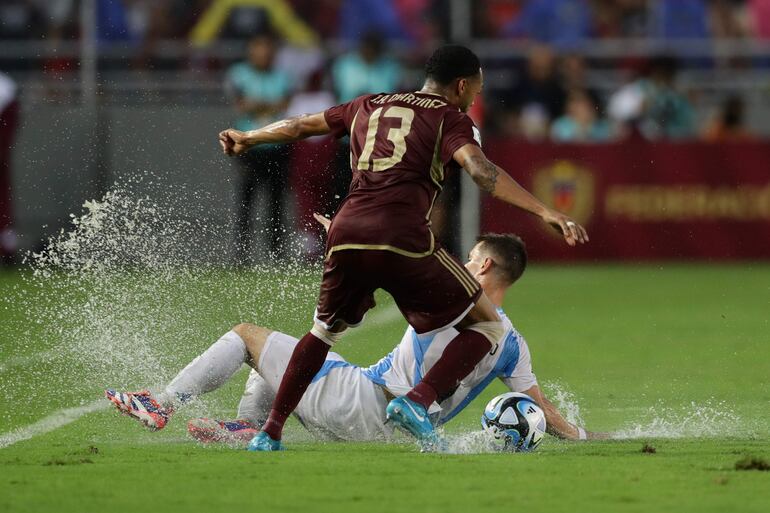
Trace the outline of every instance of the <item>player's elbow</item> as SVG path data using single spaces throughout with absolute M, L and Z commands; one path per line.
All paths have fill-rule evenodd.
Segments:
M 477 170 L 472 171 L 468 171 L 469 175 L 477 186 L 481 189 L 486 190 L 487 183 L 483 174 Z
M 307 116 L 296 116 L 298 117 L 289 118 L 285 127 L 286 134 L 292 139 L 299 139 L 307 137 L 306 130 L 307 132 L 307 128 L 303 122 L 303 118 Z
M 491 194 L 495 195 L 499 173 L 497 166 L 485 157 L 481 156 L 475 157 L 468 159 L 465 169 L 479 188 Z
M 305 114 L 291 119 L 294 121 L 297 138 L 304 138 L 313 136 L 326 134 L 329 131 L 322 116 L 322 115 Z

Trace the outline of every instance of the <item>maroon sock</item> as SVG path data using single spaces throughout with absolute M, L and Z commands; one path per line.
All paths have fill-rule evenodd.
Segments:
M 472 330 L 463 330 L 448 344 L 440 358 L 436 363 L 417 385 L 407 394 L 408 398 L 422 405 L 427 409 L 439 397 L 444 397 L 457 387 L 460 381 L 469 374 L 478 363 L 491 349 L 489 341 L 484 335 Z
M 330 349 L 330 346 L 310 333 L 308 333 L 299 341 L 294 350 L 283 377 L 277 393 L 269 416 L 262 428 L 273 440 L 280 440 L 283 427 L 286 420 L 296 407 L 313 378 L 321 368 Z

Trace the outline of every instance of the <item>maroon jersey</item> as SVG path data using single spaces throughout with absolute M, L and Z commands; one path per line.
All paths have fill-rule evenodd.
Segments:
M 441 96 L 429 93 L 408 93 L 364 95 L 348 103 L 329 108 L 323 115 L 336 138 L 350 134 L 350 161 L 352 177 L 349 193 L 334 218 L 328 234 L 327 256 L 339 249 L 376 249 L 392 251 L 405 256 L 420 257 L 432 254 L 435 244 L 430 227 L 430 213 L 448 170 L 459 167 L 453 160 L 453 153 L 466 144 L 479 145 L 478 132 L 471 119 Z

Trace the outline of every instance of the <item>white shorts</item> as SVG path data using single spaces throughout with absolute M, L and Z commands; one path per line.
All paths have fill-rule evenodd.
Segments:
M 330 352 L 321 371 L 308 388 L 294 413 L 303 425 L 315 436 L 336 440 L 380 440 L 392 438 L 393 430 L 385 424 L 385 410 L 388 402 L 383 389 L 363 375 L 361 369 L 345 361 L 339 354 Z M 275 394 L 278 389 L 298 339 L 279 332 L 273 332 L 267 338 L 258 363 L 258 372 Z

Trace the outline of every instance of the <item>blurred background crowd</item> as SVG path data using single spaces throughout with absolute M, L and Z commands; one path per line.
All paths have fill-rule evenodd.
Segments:
M 106 41 L 131 41 L 140 43 L 153 39 L 192 39 L 198 42 L 208 42 L 215 38 L 248 37 L 256 26 L 270 16 L 298 39 L 308 38 L 357 40 L 362 32 L 376 27 L 386 38 L 415 43 L 451 37 L 451 0 L 243 0 L 96 0 L 99 10 L 99 39 Z M 762 0 L 477 0 L 464 3 L 470 17 L 469 36 L 476 38 L 526 38 L 567 46 L 589 39 L 644 38 L 690 39 L 703 38 L 770 38 L 770 23 L 767 3 Z M 0 37 L 5 39 L 48 38 L 77 39 L 81 31 L 77 14 L 80 0 L 4 0 L 0 14 Z
M 170 72 L 192 72 L 206 101 L 224 101 L 234 89 L 215 87 L 224 79 L 250 80 L 231 65 L 244 59 L 247 43 L 259 34 L 273 33 L 276 57 L 270 66 L 287 78 L 280 95 L 284 112 L 291 98 L 310 92 L 326 92 L 330 101 L 342 102 L 366 92 L 416 88 L 420 66 L 437 41 L 475 40 L 487 67 L 486 109 L 474 115 L 488 132 L 529 139 L 562 142 L 599 142 L 632 135 L 654 138 L 740 139 L 766 134 L 765 126 L 746 119 L 747 87 L 764 88 L 751 79 L 770 67 L 770 0 L 187 0 L 4 0 L 0 5 L 0 42 L 5 48 L 0 59 L 0 69 L 28 80 L 30 93 L 61 99 L 80 66 L 84 36 L 93 39 L 101 91 L 123 100 L 133 79 L 150 85 L 138 95 L 182 95 L 190 89 L 188 78 L 166 81 Z M 82 4 L 95 4 L 94 29 L 83 30 Z M 246 59 L 259 68 L 258 57 Z
M 651 141 L 751 141 L 770 136 L 770 0 L 1 0 L 0 7 L 0 108 L 3 112 L 0 148 L 0 189 L 10 188 L 9 161 L 19 105 L 164 106 L 228 107 L 232 125 L 245 130 L 290 115 L 321 110 L 365 93 L 419 88 L 424 60 L 441 41 L 470 43 L 485 66 L 485 91 L 471 114 L 486 136 L 555 143 L 607 143 L 635 138 Z M 238 259 L 247 259 L 255 194 L 268 194 L 271 251 L 280 249 L 287 187 L 293 162 L 323 157 L 335 171 L 346 167 L 345 144 L 317 141 L 290 154 L 278 147 L 264 147 L 240 159 L 237 209 Z M 331 183 L 327 199 L 296 199 L 300 210 L 330 209 L 344 194 L 348 176 L 339 171 L 317 179 Z M 9 198 L 0 209 L 0 238 L 4 243 L 3 218 L 11 218 Z

